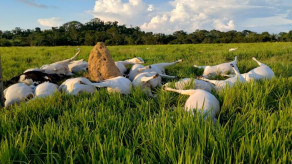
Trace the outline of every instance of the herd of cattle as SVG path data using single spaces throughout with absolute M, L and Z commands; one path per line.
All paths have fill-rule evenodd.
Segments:
M 129 60 L 114 62 L 124 76 L 120 76 L 110 79 L 95 83 L 92 82 L 84 77 L 71 78 L 71 76 L 77 73 L 88 70 L 88 63 L 82 60 L 75 60 L 81 51 L 79 49 L 77 53 L 74 57 L 69 59 L 42 66 L 41 68 L 35 68 L 26 70 L 23 74 L 17 76 L 6 82 L 6 85 L 11 85 L 4 90 L 5 103 L 5 107 L 7 107 L 32 98 L 45 97 L 52 95 L 56 92 L 60 91 L 73 95 L 77 95 L 83 92 L 90 93 L 94 93 L 97 88 L 107 88 L 108 92 L 118 92 L 122 94 L 130 94 L 132 85 L 134 87 L 141 87 L 144 92 L 149 96 L 156 97 L 152 93 L 152 89 L 163 86 L 162 85 L 162 78 L 174 79 L 177 76 L 170 76 L 165 74 L 165 67 L 183 62 L 183 60 L 179 60 L 171 63 L 160 63 L 147 66 L 143 66 L 144 60 L 138 56 Z M 253 80 L 266 79 L 270 79 L 274 77 L 274 73 L 270 67 L 260 62 L 256 58 L 252 58 L 259 66 L 241 75 L 237 67 L 237 56 L 234 61 L 213 66 L 200 66 L 194 65 L 194 67 L 204 69 L 203 76 L 197 79 L 185 78 L 175 83 L 175 88 L 177 89 L 170 88 L 170 83 L 166 83 L 162 88 L 166 91 L 171 91 L 190 96 L 185 104 L 185 110 L 192 111 L 193 109 L 202 110 L 203 114 L 209 115 L 216 122 L 216 116 L 220 110 L 220 106 L 219 102 L 215 96 L 211 94 L 211 90 L 219 91 L 228 86 L 232 87 L 236 83 L 248 82 Z M 209 79 L 219 74 L 228 77 L 226 80 L 211 80 Z M 127 75 L 124 73 L 128 72 L 127 65 L 133 65 Z M 194 89 L 183 90 L 190 85 Z M 67 79 L 59 86 L 57 84 L 65 79 Z

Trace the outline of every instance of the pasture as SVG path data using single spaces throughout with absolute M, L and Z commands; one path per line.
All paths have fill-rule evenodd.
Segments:
M 29 101 L 7 109 L 0 109 L 0 163 L 122 163 L 245 163 L 292 163 L 292 157 L 292 55 L 292 43 L 254 43 L 250 44 L 208 44 L 186 45 L 169 45 L 113 46 L 108 47 L 112 56 L 115 61 L 132 58 L 136 56 L 141 57 L 146 61 L 146 65 L 161 62 L 171 62 L 181 58 L 185 62 L 166 68 L 167 75 L 175 75 L 181 78 L 198 76 L 203 72 L 192 65 L 212 65 L 234 60 L 234 56 L 239 56 L 237 65 L 241 73 L 247 72 L 258 65 L 250 58 L 255 57 L 260 61 L 271 67 L 275 73 L 276 79 L 259 81 L 244 84 L 238 84 L 219 93 L 213 93 L 221 103 L 221 111 L 216 125 L 210 120 L 204 120 L 196 115 L 184 112 L 183 106 L 188 96 L 179 95 L 175 93 L 167 92 L 158 87 L 155 91 L 157 98 L 148 97 L 139 89 L 134 89 L 130 95 L 108 94 L 105 89 L 99 89 L 94 95 L 86 94 L 74 96 L 58 93 L 51 97 Z M 2 58 L 3 81 L 7 80 L 21 73 L 25 70 L 68 58 L 75 54 L 77 47 L 0 47 Z M 81 54 L 78 58 L 87 60 L 92 47 L 81 46 Z M 228 52 L 228 48 L 239 47 L 238 51 Z

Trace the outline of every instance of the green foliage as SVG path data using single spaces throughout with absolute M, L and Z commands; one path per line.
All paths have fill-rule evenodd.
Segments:
M 224 32 L 213 30 L 209 31 L 205 30 L 197 30 L 189 34 L 181 30 L 168 35 L 160 33 L 154 34 L 151 32 L 144 32 L 138 27 L 126 27 L 126 25 L 118 25 L 118 21 L 112 22 L 106 22 L 102 21 L 98 18 L 95 18 L 84 24 L 77 21 L 73 21 L 66 23 L 59 27 L 52 27 L 52 29 L 42 30 L 38 27 L 33 30 L 28 29 L 26 30 L 17 27 L 13 30 L 9 31 L 0 32 L 0 46 L 6 47 L 9 46 L 63 46 L 72 45 L 70 46 L 79 45 L 93 45 L 97 42 L 104 42 L 108 45 L 141 45 L 182 44 L 215 43 L 242 43 L 265 42 L 274 42 L 278 41 L 283 42 L 292 42 L 292 30 L 287 33 L 283 32 L 276 34 L 269 34 L 267 31 L 260 34 L 247 30 L 241 31 L 243 32 L 232 30 L 233 31 Z
M 29 101 L 7 109 L 0 109 L 0 163 L 146 163 L 292 163 L 291 149 L 292 129 L 291 130 L 292 88 L 291 45 L 287 43 L 261 43 L 259 44 L 218 44 L 151 46 L 112 46 L 108 47 L 115 61 L 131 58 L 135 55 L 143 58 L 149 64 L 184 59 L 183 63 L 167 68 L 167 73 L 171 75 L 177 75 L 181 78 L 199 76 L 203 71 L 193 68 L 193 65 L 211 65 L 233 60 L 234 56 L 238 56 L 238 68 L 243 74 L 258 65 L 250 58 L 254 56 L 273 69 L 276 75 L 275 79 L 236 85 L 219 93 L 214 93 L 221 104 L 221 111 L 218 117 L 218 124 L 214 125 L 211 120 L 203 120 L 197 116 L 183 111 L 183 106 L 187 96 L 165 91 L 158 87 L 155 91 L 157 98 L 148 97 L 139 89 L 134 89 L 130 95 L 108 94 L 105 89 L 97 90 L 94 95 L 83 94 L 79 96 L 74 96 L 58 93 L 51 97 Z M 74 54 L 77 47 L 32 47 L 28 48 L 14 47 L 12 48 L 1 48 L 3 73 L 5 81 L 29 68 L 36 67 L 70 57 Z M 92 47 L 82 46 L 80 58 L 87 59 Z M 227 52 L 230 47 L 240 47 L 236 52 Z

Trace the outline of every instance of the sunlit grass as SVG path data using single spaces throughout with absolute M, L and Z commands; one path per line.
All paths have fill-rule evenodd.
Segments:
M 140 89 L 134 89 L 130 95 L 108 94 L 105 89 L 97 90 L 94 95 L 84 94 L 76 97 L 58 93 L 45 99 L 38 99 L 22 103 L 9 109 L 0 109 L 0 163 L 26 162 L 31 163 L 133 163 L 274 163 L 292 163 L 292 157 L 292 114 L 292 94 L 292 47 L 290 43 L 260 43 L 258 44 L 212 44 L 190 45 L 138 46 L 122 46 L 108 47 L 115 61 L 131 58 L 135 55 L 144 58 L 147 64 L 184 59 L 183 63 L 168 68 L 167 73 L 171 75 L 177 75 L 181 78 L 199 76 L 202 71 L 191 67 L 195 64 L 200 65 L 216 64 L 233 60 L 236 54 L 238 58 L 238 64 L 239 70 L 244 73 L 258 65 L 250 58 L 254 56 L 273 69 L 276 75 L 275 79 L 236 85 L 219 93 L 214 93 L 221 105 L 221 111 L 218 117 L 218 124 L 214 125 L 211 120 L 204 120 L 182 110 L 187 96 L 180 95 L 170 92 L 166 92 L 159 88 L 153 91 L 157 94 L 156 98 L 147 97 Z M 4 80 L 11 78 L 27 69 L 67 58 L 73 55 L 77 47 L 14 47 L 10 48 L 0 48 Z M 92 47 L 81 47 L 82 52 L 79 58 L 87 59 Z M 227 50 L 232 47 L 240 47 L 237 51 L 231 53 Z

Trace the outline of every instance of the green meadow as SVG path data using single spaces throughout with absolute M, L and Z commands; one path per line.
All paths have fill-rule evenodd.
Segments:
M 238 68 L 242 74 L 258 66 L 251 58 L 255 57 L 260 61 L 271 67 L 277 78 L 236 85 L 219 93 L 213 92 L 221 104 L 221 110 L 216 125 L 209 119 L 205 120 L 183 110 L 184 103 L 188 97 L 157 88 L 154 92 L 158 96 L 155 98 L 149 97 L 142 93 L 141 89 L 133 89 L 131 95 L 108 94 L 106 89 L 98 89 L 95 94 L 84 94 L 77 96 L 72 96 L 62 93 L 58 93 L 48 98 L 31 100 L 9 108 L 0 109 L 0 163 L 292 163 L 292 43 L 251 43 L 247 44 L 207 44 L 185 45 L 152 45 L 130 46 L 109 46 L 110 53 L 115 61 L 128 59 L 136 56 L 141 57 L 146 61 L 145 65 L 162 62 L 171 62 L 182 58 L 183 62 L 165 69 L 168 75 L 175 75 L 179 78 L 193 77 L 202 75 L 202 70 L 196 69 L 192 65 L 213 65 L 234 60 L 234 56 L 238 56 Z M 21 73 L 25 70 L 68 58 L 75 54 L 77 47 L 67 46 L 69 47 L 0 47 L 0 52 L 2 59 L 2 66 L 3 80 L 5 81 Z M 92 47 L 82 45 L 79 59 L 87 60 Z M 239 47 L 237 51 L 228 52 L 228 48 Z

